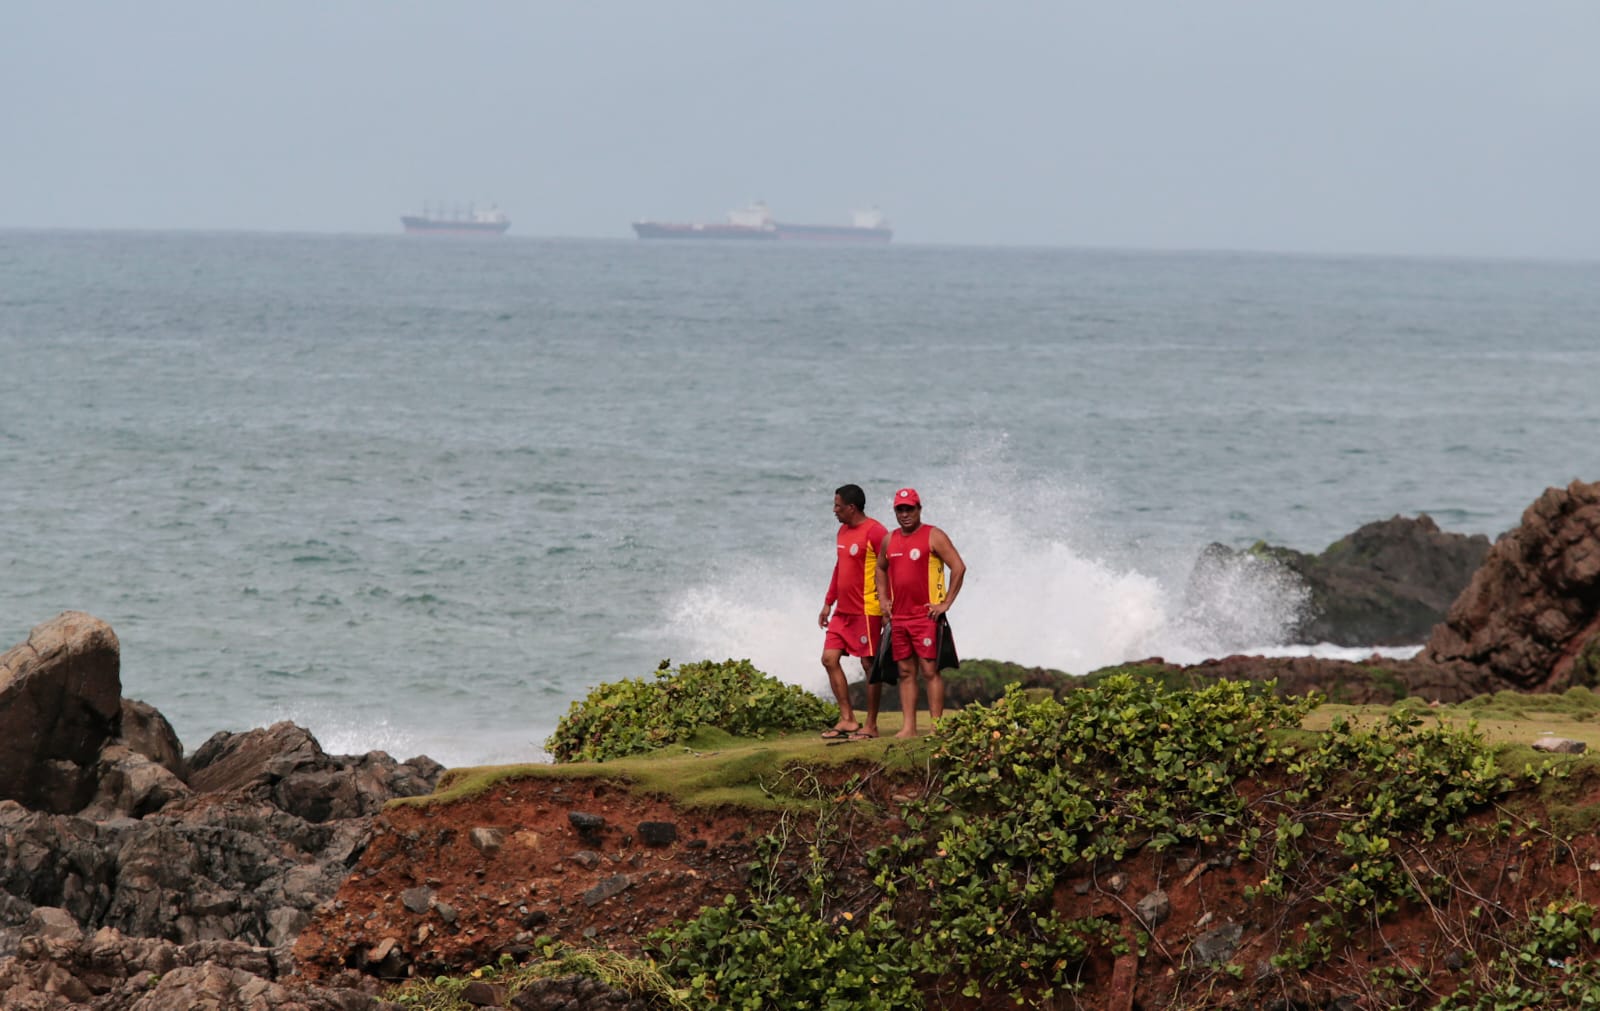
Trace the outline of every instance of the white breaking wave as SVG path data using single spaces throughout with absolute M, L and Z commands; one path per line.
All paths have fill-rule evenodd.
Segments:
M 1294 578 L 1272 564 L 1244 556 L 1192 573 L 1201 545 L 1139 557 L 1133 550 L 1103 546 L 1104 518 L 1093 515 L 1094 496 L 1071 486 L 1019 481 L 998 462 L 1004 454 L 990 446 L 942 475 L 909 479 L 922 492 L 926 520 L 944 529 L 969 567 L 966 581 L 950 616 L 960 654 L 1084 674 L 1102 667 L 1155 656 L 1185 664 L 1236 653 L 1312 654 L 1314 648 L 1282 646 L 1306 602 L 1306 593 Z M 676 644 L 676 659 L 746 657 L 764 671 L 825 695 L 828 687 L 819 661 L 823 637 L 815 622 L 831 572 L 833 523 L 821 512 L 812 544 L 787 548 L 758 560 L 721 568 L 671 598 L 662 640 Z M 869 513 L 892 528 L 887 501 L 892 488 L 869 488 Z

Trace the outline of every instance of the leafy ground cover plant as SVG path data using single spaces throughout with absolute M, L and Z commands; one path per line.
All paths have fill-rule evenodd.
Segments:
M 653 933 L 647 948 L 695 1006 L 716 1009 L 816 1008 L 820 1011 L 912 1011 L 923 1006 L 908 942 L 894 919 L 890 901 L 877 901 L 857 915 L 836 893 L 835 870 L 852 835 L 836 816 L 848 807 L 813 806 L 789 812 L 760 843 L 745 898 L 728 895 L 722 905 L 703 908 L 695 918 Z M 832 791 L 804 769 L 792 769 L 787 792 L 822 800 Z M 838 796 L 855 795 L 860 782 L 852 778 Z
M 1529 765 L 1519 774 L 1474 732 L 1430 718 L 1428 709 L 1400 704 L 1373 723 L 1336 720 L 1326 733 L 1301 729 L 1316 699 L 1280 697 L 1270 682 L 1224 682 L 1184 688 L 1121 671 L 1059 695 L 1011 686 L 995 704 L 948 712 L 935 735 L 905 744 L 895 765 L 876 749 L 843 766 L 812 767 L 799 751 L 762 773 L 763 790 L 796 801 L 750 870 L 747 889 L 653 934 L 644 947 L 674 996 L 708 1009 L 909 1007 L 1097 1006 L 1084 980 L 1106 985 L 1113 965 L 1162 966 L 1159 998 L 1186 1008 L 1251 1007 L 1268 998 L 1318 1005 L 1329 978 L 1364 981 L 1363 1006 L 1468 1009 L 1593 1006 L 1600 987 L 1593 965 L 1600 939 L 1592 910 L 1576 901 L 1529 916 L 1498 892 L 1495 878 L 1511 861 L 1574 860 L 1570 843 L 1520 817 L 1507 795 L 1539 783 L 1545 771 Z M 705 719 L 700 692 L 746 675 L 695 664 L 689 677 L 626 686 L 591 700 L 625 712 L 638 700 L 643 714 L 618 725 L 638 729 L 663 697 Z M 1162 928 L 1100 885 L 1135 866 L 1142 878 L 1190 895 L 1187 916 Z M 1247 936 L 1236 958 L 1196 965 L 1184 951 L 1202 925 L 1193 899 L 1209 880 L 1213 906 Z M 1443 942 L 1431 965 L 1384 948 L 1397 921 L 1430 917 L 1429 936 Z M 864 821 L 878 826 L 869 845 L 858 845 Z M 1189 887 L 1209 866 L 1228 870 Z M 1456 958 L 1449 973 L 1438 968 L 1446 949 Z M 602 733 L 599 718 L 581 733 Z
M 1260 835 L 1248 832 L 1245 800 L 1234 784 L 1287 756 L 1267 731 L 1295 727 L 1312 702 L 1278 699 L 1269 684 L 1222 682 L 1191 692 L 1174 692 L 1150 681 L 1119 674 L 1063 698 L 1031 698 L 1015 686 L 993 707 L 973 707 L 947 716 L 939 730 L 939 787 L 907 814 L 908 833 L 875 855 L 879 884 L 892 896 L 912 882 L 927 882 L 927 918 L 912 951 L 919 968 L 933 974 L 956 972 L 966 996 L 1042 1000 L 1076 987 L 1077 974 L 1091 947 L 1122 944 L 1117 926 L 1100 920 L 1063 918 L 1054 908 L 1055 887 L 1086 864 L 1118 860 L 1134 849 L 1234 837 L 1245 848 Z
M 748 660 L 728 660 L 719 663 L 707 660 L 673 667 L 664 659 L 651 680 L 632 679 L 602 684 L 573 704 L 544 746 L 558 762 L 599 761 L 641 754 L 688 739 L 698 727 L 710 726 L 740 738 L 826 726 L 837 718 L 836 706 L 797 686 L 787 684 L 755 668 Z
M 1492 753 L 1470 728 L 1424 727 L 1421 715 L 1403 705 L 1391 711 L 1381 726 L 1359 731 L 1342 719 L 1286 768 L 1294 785 L 1264 809 L 1280 808 L 1272 838 L 1273 858 L 1258 894 L 1289 900 L 1310 896 L 1325 909 L 1278 958 L 1280 964 L 1304 969 L 1326 960 L 1336 941 L 1398 909 L 1401 904 L 1447 893 L 1453 884 L 1444 874 L 1415 869 L 1426 862 L 1414 859 L 1417 841 L 1428 842 L 1443 834 L 1458 842 L 1465 840 L 1465 816 L 1518 785 L 1500 771 Z M 1336 858 L 1325 858 L 1330 841 Z
M 1436 1006 L 1442 1011 L 1516 1011 L 1523 1008 L 1576 1009 L 1600 1009 L 1600 926 L 1596 926 L 1594 906 L 1581 902 L 1553 903 L 1532 915 L 1510 944 L 1490 961 L 1483 979 L 1471 980 Z

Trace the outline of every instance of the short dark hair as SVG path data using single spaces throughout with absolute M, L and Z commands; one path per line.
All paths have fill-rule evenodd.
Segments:
M 846 504 L 864 511 L 866 503 L 865 493 L 861 487 L 855 484 L 846 484 L 836 489 L 836 495 Z

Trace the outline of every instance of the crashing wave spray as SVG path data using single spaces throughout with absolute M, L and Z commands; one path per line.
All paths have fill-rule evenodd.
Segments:
M 1107 545 L 1091 493 L 1054 482 L 1019 478 L 1003 464 L 1003 454 L 985 446 L 960 463 L 909 479 L 923 494 L 926 520 L 945 530 L 969 567 L 966 582 L 950 616 L 962 656 L 995 659 L 1083 674 L 1102 667 L 1157 655 L 1181 664 L 1238 652 L 1277 652 L 1306 602 L 1305 590 L 1280 568 L 1249 559 L 1207 567 L 1203 578 L 1192 577 L 1200 547 L 1146 555 Z M 721 567 L 671 600 L 664 636 L 676 644 L 682 659 L 748 657 L 760 669 L 823 694 L 828 690 L 819 660 L 823 637 L 815 622 L 832 563 L 832 521 L 819 517 L 809 542 L 775 545 L 761 558 Z M 888 507 L 889 488 L 868 488 L 869 512 L 893 529 Z M 856 677 L 855 661 L 847 661 L 847 672 Z

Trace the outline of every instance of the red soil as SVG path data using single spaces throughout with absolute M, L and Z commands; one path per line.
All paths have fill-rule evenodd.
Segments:
M 473 800 L 448 806 L 394 806 L 380 818 L 378 834 L 336 897 L 301 934 L 294 953 L 302 975 L 324 981 L 356 972 L 389 979 L 463 972 L 505 954 L 524 955 L 539 936 L 636 953 L 644 934 L 742 891 L 757 841 L 775 825 L 777 817 L 741 811 L 687 812 L 604 781 L 530 779 L 502 785 Z M 1143 955 L 1101 955 L 1083 967 L 1084 991 L 1055 1001 L 1057 1006 L 1090 1009 L 1392 1007 L 1372 986 L 1371 972 L 1384 967 L 1414 970 L 1437 1001 L 1475 971 L 1469 954 L 1489 942 L 1485 929 L 1565 897 L 1600 899 L 1600 843 L 1589 833 L 1568 843 L 1537 830 L 1506 838 L 1420 844 L 1404 857 L 1418 877 L 1444 874 L 1456 884 L 1448 900 L 1401 909 L 1355 939 L 1330 964 L 1304 974 L 1280 972 L 1269 961 L 1324 909 L 1312 900 L 1293 906 L 1245 899 L 1244 890 L 1265 876 L 1261 862 L 1234 860 L 1226 850 L 1142 853 L 1059 885 L 1057 906 L 1066 917 L 1108 917 L 1131 938 L 1137 902 L 1159 887 L 1172 904 Z M 894 812 L 915 787 L 880 782 L 866 791 L 876 811 L 844 826 L 852 853 L 842 855 L 846 864 L 902 827 Z M 1240 974 L 1186 964 L 1185 954 L 1197 936 L 1231 922 L 1243 925 L 1242 941 L 1229 960 Z M 969 1001 L 943 993 L 929 980 L 930 1007 L 1015 1007 L 1006 997 Z M 842 884 L 841 908 L 867 908 L 873 900 L 870 884 L 860 873 Z M 646 845 L 639 826 L 647 821 L 675 824 L 678 838 L 666 845 Z M 568 817 L 572 810 L 602 816 L 605 826 L 586 835 Z M 499 849 L 475 846 L 474 829 L 499 829 Z M 902 911 L 914 915 L 915 900 L 902 893 Z M 1593 787 L 1580 803 L 1600 803 Z M 1488 825 L 1499 814 L 1485 813 L 1477 822 Z

